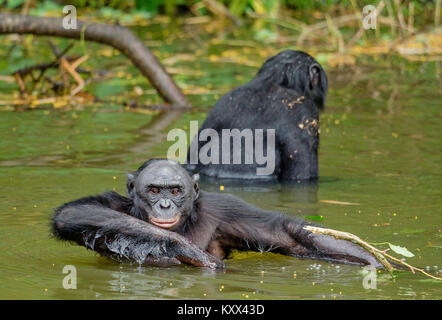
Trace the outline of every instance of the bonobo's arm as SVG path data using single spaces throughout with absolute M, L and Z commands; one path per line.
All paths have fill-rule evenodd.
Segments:
M 64 240 L 73 241 L 106 256 L 119 260 L 135 261 L 141 264 L 163 265 L 174 265 L 182 262 L 198 266 L 212 268 L 224 268 L 224 264 L 219 260 L 203 251 L 183 237 L 176 233 L 159 228 L 125 213 L 130 207 L 130 200 L 114 192 L 110 192 L 97 196 L 83 198 L 66 204 L 56 209 L 52 220 L 52 231 L 57 238 Z M 126 210 L 122 212 L 117 210 Z
M 381 266 L 375 257 L 356 244 L 343 240 L 337 240 L 331 236 L 315 234 L 302 228 L 309 224 L 305 220 L 292 218 L 281 213 L 262 210 L 247 203 L 231 195 L 202 192 L 200 196 L 205 210 L 215 217 L 219 222 L 217 233 L 217 239 L 222 248 L 234 248 L 242 250 L 270 251 L 298 257 L 331 261 L 348 264 Z

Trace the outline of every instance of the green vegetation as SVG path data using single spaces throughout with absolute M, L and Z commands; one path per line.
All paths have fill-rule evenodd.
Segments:
M 238 37 L 238 32 L 235 27 L 246 24 L 253 32 L 253 40 L 268 43 L 295 42 L 299 47 L 309 41 L 317 43 L 326 40 L 331 43 L 333 50 L 340 53 L 347 53 L 353 45 L 369 46 L 374 41 L 397 45 L 398 42 L 423 32 L 427 32 L 440 24 L 441 0 L 426 1 L 420 0 L 403 1 L 393 0 L 345 0 L 341 1 L 335 0 L 310 1 L 298 0 L 186 0 L 132 0 L 128 1 L 116 0 L 61 0 L 55 1 L 15 0 L 0 0 L 0 9 L 42 16 L 60 16 L 64 5 L 75 5 L 78 15 L 82 19 L 115 23 L 116 21 L 125 26 L 145 25 L 153 19 L 161 17 L 177 23 L 190 19 L 193 26 L 216 20 L 219 24 L 217 29 L 228 35 L 234 33 Z M 362 9 L 367 5 L 376 5 L 378 17 L 375 30 L 363 30 L 362 25 L 363 16 Z
M 223 192 L 232 193 L 260 207 L 286 212 L 332 228 L 356 234 L 369 243 L 383 244 L 385 249 L 408 254 L 403 249 L 385 241 L 405 247 L 415 255 L 405 260 L 436 276 L 442 276 L 442 217 L 440 213 L 441 155 L 440 61 L 442 40 L 435 1 L 402 1 L 399 10 L 395 0 L 385 0 L 378 29 L 361 31 L 360 13 L 365 4 L 378 1 L 256 1 L 244 0 L 220 1 L 227 10 L 222 13 L 206 5 L 215 1 L 89 1 L 83 0 L 49 1 L 0 0 L 0 11 L 62 17 L 62 5 L 74 3 L 80 20 L 120 24 L 130 28 L 158 58 L 192 103 L 192 109 L 178 114 L 128 106 L 131 101 L 146 106 L 161 103 L 161 99 L 139 71 L 119 52 L 102 44 L 50 38 L 60 50 L 74 44 L 68 55 L 75 58 L 89 57 L 79 66 L 99 76 L 67 103 L 56 100 L 54 104 L 33 105 L 25 112 L 18 106 L 19 87 L 12 73 L 16 70 L 55 59 L 46 37 L 8 35 L 0 37 L 0 184 L 0 201 L 5 209 L 0 212 L 0 298 L 11 299 L 149 299 L 181 298 L 206 299 L 442 299 L 439 281 L 401 272 L 393 282 L 385 273 L 378 274 L 378 290 L 364 290 L 360 268 L 296 259 L 269 253 L 234 252 L 228 263 L 233 272 L 212 275 L 193 268 L 140 268 L 134 265 L 116 264 L 80 247 L 63 245 L 49 238 L 48 218 L 54 208 L 68 200 L 109 190 L 125 193 L 125 175 L 149 158 L 164 157 L 170 144 L 165 137 L 172 127 L 188 130 L 189 120 L 204 121 L 208 111 L 223 94 L 251 79 L 265 59 L 284 49 L 304 50 L 315 56 L 326 69 L 330 85 L 326 109 L 321 115 L 320 177 L 318 190 L 298 186 L 247 187 L 226 187 Z M 70 264 L 78 267 L 78 290 L 61 289 L 63 266 Z M 42 101 L 43 87 L 31 91 L 35 102 Z M 59 69 L 51 69 L 44 75 L 59 82 Z M 219 184 L 200 187 L 220 192 Z M 49 89 L 46 94 L 53 98 L 55 93 Z
M 173 16 L 190 13 L 206 15 L 211 14 L 211 7 L 216 6 L 215 2 L 227 8 L 234 15 L 240 17 L 244 17 L 252 13 L 263 14 L 263 13 L 276 17 L 279 13 L 292 10 L 299 19 L 307 22 L 313 16 L 305 13 L 317 11 L 334 15 L 340 15 L 346 12 L 369 5 L 376 5 L 381 1 L 363 0 L 325 0 L 317 1 L 295 0 L 178 0 L 98 0 L 65 0 L 51 1 L 47 0 L 43 1 L 27 0 L 0 0 L 0 8 L 15 9 L 20 9 L 25 6 L 38 9 L 59 8 L 65 5 L 73 5 L 78 9 L 93 9 L 98 10 L 105 9 L 109 9 L 123 13 L 144 12 L 154 15 L 160 14 L 164 15 Z M 397 15 L 400 10 L 405 16 L 410 15 L 410 6 L 412 6 L 415 15 L 421 17 L 420 22 L 425 23 L 434 18 L 434 12 L 436 8 L 441 3 L 436 0 L 429 1 L 419 0 L 406 1 L 384 0 L 387 6 L 392 7 L 392 13 Z M 400 8 L 397 7 L 400 2 Z

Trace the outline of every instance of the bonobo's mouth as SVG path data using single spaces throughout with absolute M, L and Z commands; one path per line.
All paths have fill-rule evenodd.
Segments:
M 156 218 L 151 216 L 149 217 L 149 221 L 153 224 L 157 226 L 165 229 L 169 229 L 176 225 L 179 222 L 181 215 L 179 212 L 174 218 L 170 219 L 164 219 Z

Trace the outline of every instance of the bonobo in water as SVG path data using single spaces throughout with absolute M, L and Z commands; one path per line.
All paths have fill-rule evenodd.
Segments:
M 315 59 L 306 53 L 300 51 L 286 50 L 268 59 L 263 65 L 254 79 L 221 97 L 210 112 L 193 141 L 187 157 L 187 168 L 191 171 L 198 171 L 200 174 L 222 178 L 239 178 L 252 179 L 259 178 L 285 180 L 303 180 L 316 179 L 318 174 L 319 118 L 319 110 L 324 108 L 328 85 L 326 73 Z M 221 137 L 229 131 L 241 137 L 240 147 L 234 148 L 235 141 L 225 143 Z M 217 154 L 211 154 L 207 161 L 198 156 L 199 151 L 213 148 L 216 144 Z M 214 140 L 212 133 L 216 133 L 221 138 Z M 258 133 L 257 129 L 262 129 L 264 133 Z M 263 140 L 263 146 L 256 144 Z
M 146 162 L 134 173 L 128 174 L 127 189 L 127 197 L 111 192 L 79 199 L 65 204 L 57 208 L 52 220 L 52 232 L 57 238 L 75 242 L 106 256 L 122 261 L 133 261 L 141 264 L 165 266 L 183 263 L 210 268 L 225 268 L 222 259 L 227 257 L 231 249 L 262 251 L 270 251 L 300 258 L 317 259 L 342 263 L 380 266 L 375 258 L 360 247 L 348 241 L 336 240 L 330 236 L 315 234 L 303 229 L 307 222 L 301 219 L 295 219 L 278 212 L 265 211 L 247 203 L 232 195 L 206 192 L 198 189 L 197 176 L 192 177 L 178 164 L 171 161 L 154 159 Z

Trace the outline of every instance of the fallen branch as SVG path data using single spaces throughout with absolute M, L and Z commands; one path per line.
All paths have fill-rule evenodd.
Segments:
M 321 200 L 318 202 L 324 203 L 340 205 L 361 205 L 358 203 L 354 203 L 341 201 L 329 200 Z
M 155 111 L 156 110 L 161 110 L 180 111 L 191 111 L 191 108 L 187 106 L 175 105 L 153 104 L 155 105 L 141 105 L 136 102 L 136 101 L 132 100 L 127 102 L 126 103 L 125 101 L 124 106 L 133 110 L 134 109 L 142 109 Z
M 391 274 L 395 269 L 391 263 L 387 260 L 389 259 L 410 269 L 413 274 L 417 271 L 433 279 L 437 280 L 442 281 L 442 278 L 434 276 L 426 272 L 422 269 L 413 266 L 387 253 L 388 249 L 386 250 L 381 250 L 360 239 L 359 237 L 353 234 L 346 232 L 339 231 L 335 230 L 311 226 L 305 226 L 304 229 L 312 232 L 313 233 L 322 234 L 332 236 L 338 239 L 350 241 L 354 243 L 359 245 L 375 256 L 388 272 Z
M 71 66 L 71 64 L 66 60 L 67 59 L 63 57 L 60 59 L 61 65 L 75 80 L 78 84 L 79 86 L 83 86 L 84 85 L 84 81 L 80 75 L 75 71 L 75 67 Z M 76 61 L 80 60 L 83 61 L 86 59 L 80 58 Z M 83 56 L 86 57 L 87 60 L 87 56 Z
M 17 73 L 22 77 L 23 77 L 37 70 L 42 72 L 46 70 L 47 69 L 55 68 L 59 68 L 60 62 L 58 61 L 51 61 L 53 62 L 41 63 L 37 64 L 20 69 L 13 72 L 13 76 Z M 74 68 L 78 73 L 83 73 L 88 74 L 91 72 L 83 68 L 78 68 L 78 66 Z M 75 58 L 71 57 L 66 57 L 67 62 L 74 62 Z M 5 76 L 3 76 L 0 80 L 8 81 L 4 79 L 9 79 L 9 77 Z M 71 65 L 74 66 L 74 64 Z
M 82 39 L 97 42 L 109 45 L 115 48 L 127 56 L 133 63 L 147 78 L 163 99 L 167 102 L 180 105 L 189 105 L 189 102 L 170 76 L 166 72 L 157 59 L 130 30 L 118 25 L 109 25 L 98 23 L 86 23 L 81 21 L 77 21 L 77 29 L 67 29 L 63 28 L 63 18 L 47 18 L 25 15 L 21 15 L 5 13 L 0 13 L 0 34 L 14 33 L 23 34 L 28 34 L 63 37 L 65 38 Z
M 230 10 L 221 3 L 214 0 L 204 0 L 203 3 L 205 7 L 215 15 L 222 17 L 225 17 L 234 22 L 236 26 L 241 26 L 242 23 L 240 19 L 229 11 Z
M 50 46 L 53 53 L 57 59 L 59 59 L 67 53 L 74 45 L 74 43 L 73 42 L 68 45 L 63 51 L 59 51 L 61 50 L 50 40 L 48 40 L 48 42 Z

